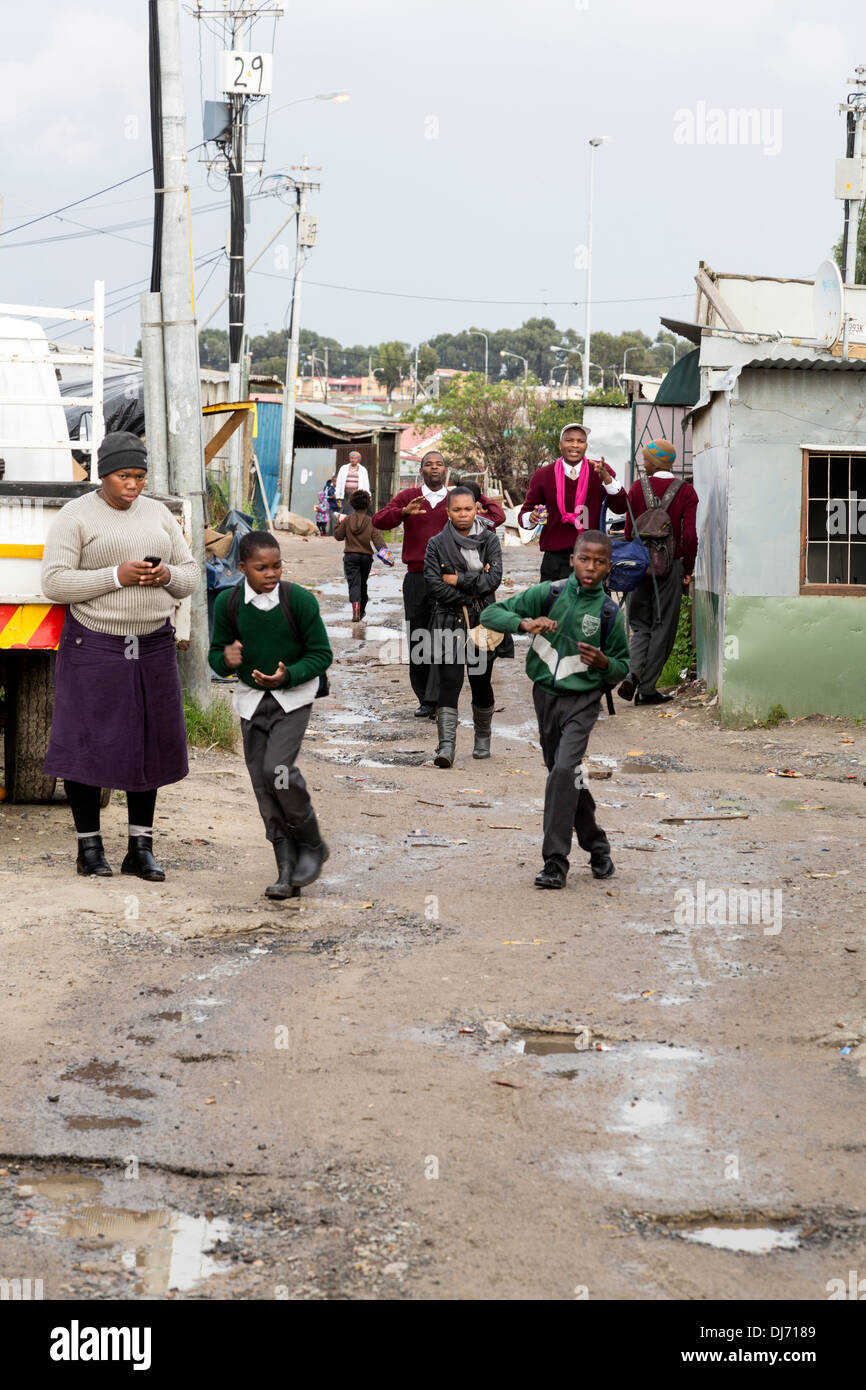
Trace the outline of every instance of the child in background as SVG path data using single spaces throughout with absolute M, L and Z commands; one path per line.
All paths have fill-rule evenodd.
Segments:
M 330 514 L 330 504 L 328 499 L 327 485 L 319 492 L 317 503 L 315 507 L 315 518 L 317 526 L 321 535 L 326 536 L 328 532 L 328 526 Z
M 351 498 L 352 515 L 341 515 L 333 532 L 336 540 L 345 542 L 343 565 L 348 587 L 352 611 L 352 621 L 357 622 L 364 618 L 368 602 L 367 583 L 375 552 L 387 548 L 383 535 L 373 524 L 369 511 L 372 496 L 366 491 L 356 489 Z
M 595 802 L 583 779 L 582 764 L 589 737 L 598 716 L 603 690 L 618 683 L 628 671 L 628 646 L 622 614 L 602 586 L 611 566 L 612 541 L 599 531 L 587 530 L 578 537 L 572 556 L 573 575 L 559 583 L 544 582 L 484 609 L 479 620 L 485 628 L 508 633 L 524 631 L 534 635 L 525 666 L 531 681 L 543 755 L 548 771 L 544 807 L 543 868 L 534 880 L 538 888 L 559 889 L 565 887 L 574 832 L 581 848 L 590 853 L 590 867 L 595 878 L 608 878 L 614 871 L 609 842 L 595 818 Z
M 321 836 L 304 779 L 295 765 L 319 686 L 319 678 L 334 660 L 316 598 L 301 585 L 281 583 L 282 561 L 278 541 L 269 533 L 253 531 L 240 538 L 239 567 L 244 575 L 242 586 L 220 592 L 216 600 L 209 663 L 218 675 L 238 674 L 232 702 L 241 722 L 244 755 L 269 841 L 273 843 L 279 879 L 264 891 L 269 898 L 285 899 L 317 878 L 330 853 Z

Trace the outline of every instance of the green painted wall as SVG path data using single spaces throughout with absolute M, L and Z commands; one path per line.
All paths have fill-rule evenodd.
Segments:
M 721 710 L 723 722 L 732 723 L 765 718 L 773 706 L 781 705 L 792 718 L 816 713 L 866 718 L 866 598 L 840 596 L 738 597 L 727 594 L 725 602 L 725 624 Z

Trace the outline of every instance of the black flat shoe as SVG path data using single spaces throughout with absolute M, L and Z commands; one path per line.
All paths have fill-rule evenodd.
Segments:
M 100 835 L 92 835 L 78 840 L 78 851 L 76 865 L 78 875 L 91 876 L 113 876 L 113 872 L 105 858 L 102 839 Z
M 555 861 L 551 860 L 546 862 L 543 869 L 536 876 L 534 880 L 535 886 L 545 889 L 561 889 L 565 887 L 567 874 Z
M 435 706 L 431 706 L 425 703 L 421 703 L 414 712 L 414 718 L 428 718 L 435 717 Z
M 634 703 L 637 705 L 656 705 L 673 701 L 673 695 L 663 694 L 657 690 L 648 695 L 643 695 L 638 692 L 635 696 Z
M 631 701 L 635 694 L 637 682 L 630 674 L 622 683 L 617 691 L 618 697 L 626 701 Z
M 604 879 L 612 876 L 615 871 L 615 867 L 609 854 L 601 853 L 590 855 L 590 866 L 594 877 L 598 879 Z
M 128 851 L 121 865 L 121 873 L 136 876 L 148 881 L 161 882 L 165 880 L 165 872 L 157 865 L 152 852 L 152 837 L 143 835 L 128 837 Z

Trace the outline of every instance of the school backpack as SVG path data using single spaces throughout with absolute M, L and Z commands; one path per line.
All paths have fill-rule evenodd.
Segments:
M 604 644 L 622 607 L 606 593 L 602 608 L 600 618 L 599 648 L 603 650 Z M 548 617 L 557 600 L 561 595 L 568 581 L 566 580 L 551 584 L 542 609 L 542 616 Z M 613 685 L 603 685 L 602 690 L 605 695 L 608 713 L 613 716 L 615 712 L 612 696 Z
M 291 607 L 290 598 L 292 586 L 291 581 L 280 580 L 279 585 L 279 603 L 283 615 L 294 639 L 300 643 L 301 637 Z M 240 640 L 240 632 L 238 624 L 242 588 L 245 581 L 242 579 L 230 592 L 226 608 L 226 615 L 234 633 L 235 640 Z M 319 686 L 315 698 L 324 698 L 331 694 L 327 673 L 321 673 L 319 677 Z
M 644 579 L 650 567 L 650 554 L 642 540 L 636 535 L 629 541 L 609 533 L 612 548 L 611 569 L 604 582 L 605 591 L 609 594 L 613 591 L 624 596 L 632 592 Z M 607 509 L 607 497 L 602 505 L 599 528 L 603 533 L 608 534 L 605 529 L 605 517 Z M 635 524 L 632 517 L 633 529 Z
M 683 483 L 683 479 L 672 479 L 661 498 L 657 498 L 646 475 L 641 473 L 640 478 L 646 509 L 636 520 L 634 524 L 636 533 L 648 550 L 653 574 L 658 578 L 665 578 L 671 572 L 676 552 L 676 541 L 672 520 L 667 509 Z

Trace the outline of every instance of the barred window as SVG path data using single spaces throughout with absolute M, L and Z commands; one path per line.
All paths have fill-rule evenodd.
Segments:
M 800 585 L 801 592 L 866 592 L 866 453 L 814 453 L 806 451 L 804 455 L 803 486 L 803 514 Z

